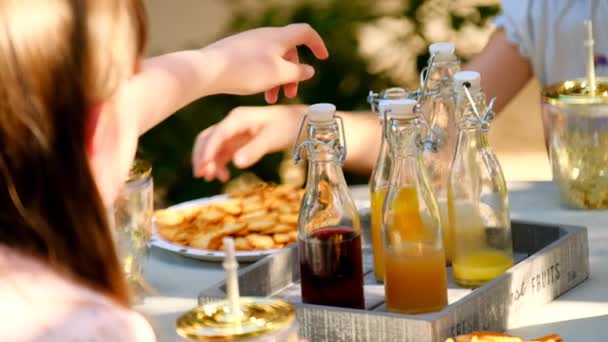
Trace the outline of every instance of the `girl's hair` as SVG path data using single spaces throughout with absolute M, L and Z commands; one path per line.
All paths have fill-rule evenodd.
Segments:
M 106 212 L 91 172 L 86 151 L 87 140 L 88 114 L 95 105 L 112 96 L 120 84 L 131 75 L 143 52 L 146 33 L 145 13 L 141 0 L 0 0 L 0 244 L 39 258 L 67 276 L 107 295 L 124 305 L 128 305 L 129 298 L 115 250 Z

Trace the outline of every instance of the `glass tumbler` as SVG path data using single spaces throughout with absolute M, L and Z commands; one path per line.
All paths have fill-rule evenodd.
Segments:
M 143 278 L 143 266 L 148 253 L 149 244 L 152 226 L 153 208 L 153 182 L 151 165 L 147 162 L 142 160 L 135 160 L 132 166 L 127 180 L 114 205 L 114 236 L 118 254 L 129 286 L 134 295 L 138 295 L 141 289 L 145 288 L 145 282 Z

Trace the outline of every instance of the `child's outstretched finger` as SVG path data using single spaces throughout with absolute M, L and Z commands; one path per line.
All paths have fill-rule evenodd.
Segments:
M 304 45 L 308 47 L 317 59 L 328 59 L 329 53 L 325 44 L 319 34 L 308 24 L 302 23 L 288 25 L 283 28 L 288 33 L 287 38 L 287 50 L 299 45 Z
M 278 101 L 278 97 L 280 88 L 281 87 L 277 86 L 265 92 L 265 101 L 270 104 L 274 104 Z
M 296 81 L 297 82 L 293 82 L 287 83 L 284 87 L 284 95 L 288 98 L 293 98 L 297 95 L 298 87 L 298 82 Z M 284 59 L 297 65 L 300 63 L 297 48 L 293 48 L 287 52 L 284 56 Z
M 284 93 L 285 97 L 289 98 L 293 98 L 297 96 L 298 88 L 298 84 L 297 82 L 293 82 L 293 83 L 286 84 L 284 87 Z
M 204 161 L 205 153 L 205 149 L 209 138 L 215 128 L 214 124 L 203 131 L 197 136 L 192 153 L 192 164 L 193 172 L 194 176 L 200 178 L 204 177 L 205 173 L 205 167 L 206 163 Z

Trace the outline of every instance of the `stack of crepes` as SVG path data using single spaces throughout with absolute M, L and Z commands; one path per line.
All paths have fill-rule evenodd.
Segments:
M 155 213 L 155 224 L 158 232 L 162 238 L 181 245 L 206 250 L 221 250 L 223 238 L 229 236 L 234 237 L 237 250 L 242 251 L 275 249 L 285 247 L 297 240 L 297 226 L 300 203 L 304 190 L 288 185 L 259 184 L 255 186 L 231 192 L 227 199 L 201 205 L 179 209 L 172 208 L 160 210 Z

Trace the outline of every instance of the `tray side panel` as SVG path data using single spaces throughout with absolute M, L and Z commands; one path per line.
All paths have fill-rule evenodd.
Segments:
M 438 342 L 432 327 L 432 323 L 424 320 L 414 320 L 387 314 L 371 314 L 370 312 L 354 310 L 343 310 L 336 308 L 327 308 L 319 306 L 305 305 L 300 305 L 297 309 L 298 320 L 300 324 L 300 336 L 306 337 L 310 342 L 341 341 L 347 342 L 354 341 L 360 342 L 369 341 L 406 342 Z

